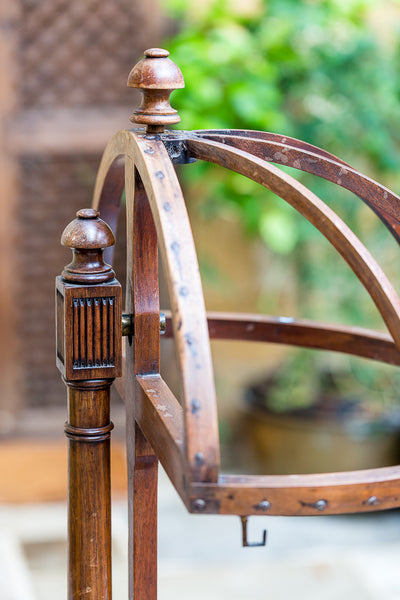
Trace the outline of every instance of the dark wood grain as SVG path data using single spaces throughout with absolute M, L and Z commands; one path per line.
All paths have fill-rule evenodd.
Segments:
M 111 600 L 111 502 L 110 469 L 110 432 L 112 428 L 110 421 L 110 380 L 89 381 L 68 382 L 68 420 L 65 431 L 69 441 L 68 474 L 68 599 L 75 600 L 79 598 Z
M 135 439 L 135 454 L 133 488 L 134 505 L 133 536 L 132 540 L 133 548 L 133 593 L 132 600 L 157 600 L 157 518 L 158 460 L 152 448 L 136 424 Z

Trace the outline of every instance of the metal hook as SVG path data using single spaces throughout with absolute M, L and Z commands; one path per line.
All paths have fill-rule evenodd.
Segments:
M 242 529 L 242 546 L 245 547 L 257 547 L 266 546 L 267 532 L 265 529 L 263 532 L 262 542 L 249 543 L 247 537 L 247 527 L 248 517 L 246 516 L 241 516 L 240 519 L 241 519 Z

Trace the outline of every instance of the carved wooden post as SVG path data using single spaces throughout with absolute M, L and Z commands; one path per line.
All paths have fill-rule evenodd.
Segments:
M 166 126 L 180 122 L 180 118 L 176 110 L 171 107 L 169 99 L 171 92 L 177 89 L 184 88 L 185 84 L 182 73 L 175 63 L 168 58 L 169 54 L 167 50 L 159 48 L 151 48 L 144 52 L 145 58 L 138 62 L 131 71 L 128 78 L 127 86 L 140 89 L 142 96 L 142 101 L 140 107 L 134 111 L 131 117 L 132 122 L 146 125 L 147 133 L 163 133 Z
M 77 218 L 67 226 L 62 235 L 61 243 L 73 250 L 73 260 L 56 280 L 57 325 L 57 363 L 68 389 L 68 420 L 64 429 L 69 440 L 68 495 L 68 537 L 69 541 L 68 600 L 111 600 L 111 505 L 110 476 L 110 433 L 113 426 L 110 420 L 110 388 L 114 378 L 121 375 L 121 286 L 115 278 L 113 270 L 103 262 L 103 249 L 114 244 L 114 237 L 110 228 L 99 218 L 99 213 L 92 209 L 84 209 L 77 212 Z

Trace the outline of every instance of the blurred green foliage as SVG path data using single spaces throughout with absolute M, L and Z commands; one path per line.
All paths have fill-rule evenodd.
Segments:
M 232 0 L 204 0 L 200 1 L 164 0 L 164 7 L 179 25 L 179 32 L 166 43 L 173 59 L 180 67 L 185 77 L 186 89 L 173 96 L 173 105 L 178 109 L 184 129 L 238 128 L 267 130 L 298 138 L 327 149 L 395 190 L 400 187 L 399 153 L 400 141 L 400 86 L 399 82 L 400 48 L 396 35 L 388 44 L 388 30 L 379 34 L 374 26 L 375 12 L 394 4 L 375 0 L 250 0 L 246 3 Z M 343 281 L 343 263 L 321 238 L 320 234 L 290 207 L 260 186 L 233 173 L 202 163 L 183 171 L 186 187 L 199 189 L 202 196 L 201 211 L 210 217 L 222 211 L 235 212 L 248 233 L 260 236 L 272 253 L 296 262 L 298 278 L 302 283 L 299 302 L 303 316 L 327 317 L 319 312 L 321 292 L 333 300 L 330 315 L 338 320 L 361 324 L 370 318 L 371 302 L 349 270 Z M 396 279 L 396 245 L 369 209 L 350 194 L 331 184 L 308 175 L 289 170 L 334 208 L 373 251 L 378 248 L 388 269 L 389 277 Z M 400 27 L 400 6 L 391 28 Z
M 400 148 L 400 5 L 399 1 L 358 0 L 198 0 L 164 0 L 164 7 L 178 24 L 179 32 L 166 43 L 173 60 L 181 67 L 187 88 L 173 96 L 173 104 L 179 111 L 184 129 L 240 128 L 266 130 L 301 139 L 326 149 L 396 191 L 400 188 L 399 152 Z M 348 267 L 316 230 L 283 201 L 260 186 L 235 174 L 205 163 L 198 163 L 182 171 L 189 198 L 192 190 L 201 195 L 201 212 L 211 217 L 223 211 L 235 214 L 249 234 L 259 236 L 284 270 L 293 261 L 296 269 L 288 269 L 288 276 L 296 274 L 298 281 L 298 303 L 301 316 L 373 327 L 382 326 L 382 322 L 369 297 Z M 388 276 L 399 287 L 399 253 L 397 244 L 369 208 L 346 191 L 309 175 L 288 169 L 338 212 L 384 266 Z M 386 400 L 386 407 L 396 400 L 400 379 L 394 367 L 365 367 L 359 361 L 337 356 L 332 360 L 339 374 L 337 386 L 347 394 L 347 373 L 351 373 L 356 384 L 352 391 L 361 399 Z M 286 409 L 315 401 L 316 377 L 327 368 L 322 357 L 318 370 L 306 351 L 284 366 L 274 394 L 270 395 L 269 404 Z M 380 25 L 379 18 L 389 11 L 393 18 Z M 279 293 L 276 307 L 279 311 Z

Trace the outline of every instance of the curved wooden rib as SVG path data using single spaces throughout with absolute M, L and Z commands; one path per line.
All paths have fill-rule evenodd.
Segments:
M 126 198 L 129 222 L 134 202 L 134 168 L 138 170 L 150 203 L 167 277 L 175 334 L 178 346 L 185 405 L 185 415 L 186 449 L 191 478 L 197 481 L 216 481 L 218 476 L 219 458 L 218 427 L 213 373 L 203 296 L 196 255 L 185 205 L 173 166 L 161 141 L 147 139 L 128 131 L 121 131 L 111 140 L 104 153 L 95 188 L 93 207 L 99 207 L 101 194 L 108 169 L 118 156 L 125 155 L 127 163 Z
M 289 318 L 255 314 L 207 312 L 209 334 L 211 339 L 230 340 L 256 342 L 265 342 L 312 348 L 338 352 L 375 360 L 389 364 L 400 365 L 400 353 L 389 334 L 381 332 L 355 327 L 345 327 L 305 320 L 296 320 Z M 172 323 L 168 311 L 163 311 L 166 315 L 166 337 L 172 337 Z
M 231 129 L 229 130 L 199 130 L 193 131 L 196 135 L 217 141 L 221 141 L 226 138 L 237 137 L 259 140 L 266 142 L 271 142 L 281 146 L 283 148 L 296 148 L 307 153 L 312 153 L 324 157 L 351 168 L 346 162 L 323 149 L 298 139 L 269 132 L 246 130 Z
M 318 148 L 291 138 L 286 138 L 260 132 L 249 132 L 236 130 L 232 136 L 231 131 L 207 132 L 201 137 L 233 146 L 266 161 L 289 166 L 318 176 L 334 183 L 354 193 L 369 206 L 378 216 L 400 244 L 400 197 L 387 188 L 359 172 L 336 157 Z
M 266 187 L 289 203 L 318 229 L 344 258 L 369 293 L 382 316 L 398 348 L 400 349 L 400 301 L 393 287 L 378 264 L 360 241 L 342 220 L 314 194 L 303 185 L 287 174 L 261 159 L 239 149 L 231 147 L 209 140 L 188 139 L 187 144 L 188 150 L 193 157 L 212 162 L 228 168 L 250 178 Z

